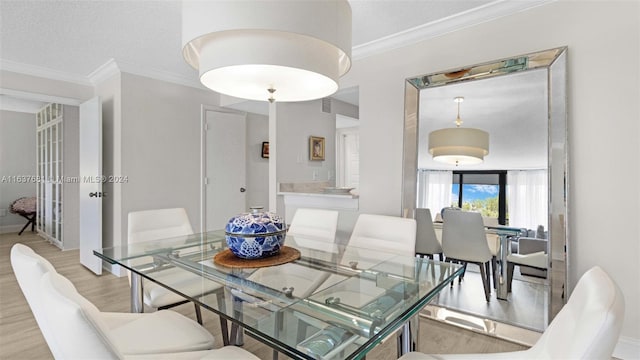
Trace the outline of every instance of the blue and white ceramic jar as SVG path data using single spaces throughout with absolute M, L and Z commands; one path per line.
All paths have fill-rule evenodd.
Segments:
M 251 208 L 251 213 L 245 213 L 232 217 L 228 222 L 225 228 L 225 236 L 227 244 L 232 253 L 238 257 L 246 259 L 255 259 L 267 257 L 275 255 L 279 252 L 284 243 L 286 234 L 286 226 L 283 218 L 276 214 L 268 212 L 261 212 L 262 207 Z

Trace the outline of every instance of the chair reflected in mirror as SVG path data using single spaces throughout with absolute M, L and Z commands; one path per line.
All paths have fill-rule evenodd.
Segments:
M 466 268 L 468 262 L 479 266 L 483 284 L 486 302 L 490 302 L 490 262 L 493 256 L 488 244 L 484 226 L 481 214 L 472 212 L 447 210 L 443 215 L 443 239 L 442 246 L 446 261 L 461 263 Z M 463 280 L 464 272 L 459 279 L 460 283 Z
M 426 256 L 431 259 L 434 259 L 434 255 L 438 255 L 440 261 L 443 261 L 443 252 L 440 239 L 438 239 L 433 223 L 430 209 L 422 208 L 418 208 L 415 215 L 417 224 L 416 240 L 415 253 L 421 257 Z

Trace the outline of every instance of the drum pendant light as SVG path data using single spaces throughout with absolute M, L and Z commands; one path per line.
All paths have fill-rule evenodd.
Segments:
M 201 83 L 213 91 L 240 98 L 254 100 L 274 100 L 281 102 L 313 100 L 329 96 L 338 90 L 338 79 L 351 68 L 351 9 L 347 0 L 315 1 L 187 1 L 182 4 L 182 35 L 183 55 L 187 63 L 199 71 Z
M 428 144 L 430 153 L 435 161 L 456 165 L 468 165 L 479 164 L 483 162 L 485 157 L 489 152 L 489 134 L 483 130 L 471 128 L 461 128 L 462 121 L 460 118 L 460 103 L 465 99 L 462 97 L 457 97 L 453 99 L 457 103 L 458 111 L 456 122 L 456 127 L 437 130 L 430 133 Z

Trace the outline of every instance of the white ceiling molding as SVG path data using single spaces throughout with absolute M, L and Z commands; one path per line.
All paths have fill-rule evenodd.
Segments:
M 121 72 L 119 67 L 115 60 L 116 59 L 111 58 L 105 63 L 90 73 L 87 77 L 91 83 L 95 86 L 116 75 Z
M 557 1 L 558 0 L 538 0 L 518 1 L 498 0 L 491 3 L 448 17 L 403 31 L 363 44 L 354 47 L 352 51 L 353 60 L 357 60 L 398 48 L 410 45 L 451 32 L 493 20 L 549 3 Z
M 26 113 L 34 114 L 38 112 L 47 103 L 36 101 L 26 100 L 5 95 L 0 95 L 0 110 L 7 111 Z
M 77 75 L 47 68 L 31 65 L 3 59 L 0 59 L 0 69 L 16 73 L 44 78 L 72 83 L 85 86 L 94 86 L 87 77 Z
M 93 85 L 96 85 L 119 73 L 127 73 L 150 78 L 167 82 L 186 86 L 209 91 L 211 91 L 203 86 L 197 78 L 197 75 L 194 71 L 194 78 L 181 76 L 171 72 L 140 66 L 135 64 L 122 61 L 118 61 L 112 58 L 92 72 L 87 76 Z
M 77 106 L 81 104 L 82 101 L 78 99 L 65 97 L 48 95 L 44 94 L 28 92 L 5 88 L 0 88 L 0 95 L 17 98 L 29 101 L 32 101 L 48 103 L 58 103 L 60 104 Z

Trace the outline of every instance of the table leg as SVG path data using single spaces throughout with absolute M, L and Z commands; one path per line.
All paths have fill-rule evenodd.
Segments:
M 497 298 L 501 300 L 507 300 L 508 292 L 506 281 L 507 277 L 507 257 L 508 253 L 509 239 L 507 235 L 500 235 L 500 245 L 498 257 L 499 261 L 495 269 L 496 273 L 494 278 L 496 279 L 496 290 Z
M 130 288 L 131 296 L 131 313 L 144 313 L 143 295 L 143 291 L 142 276 L 132 271 L 131 274 L 131 290 Z
M 244 346 L 244 329 L 235 322 L 233 322 L 231 328 L 230 341 L 232 345 L 239 346 Z M 233 299 L 233 304 L 234 318 L 241 322 L 242 322 L 243 312 L 242 313 L 243 304 L 242 300 L 232 295 Z

